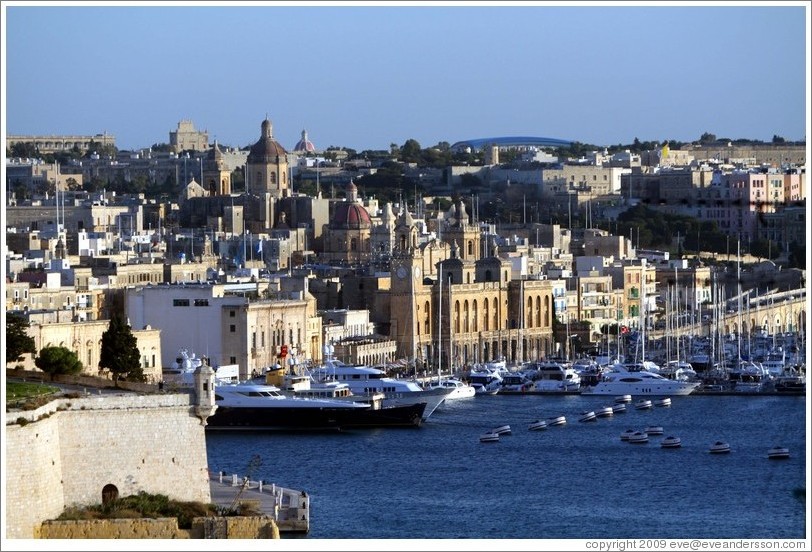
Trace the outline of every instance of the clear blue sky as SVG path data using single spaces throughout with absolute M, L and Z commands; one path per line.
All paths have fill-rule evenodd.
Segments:
M 273 121 L 275 139 L 291 150 L 305 128 L 318 148 L 384 149 L 414 138 L 423 146 L 489 136 L 528 135 L 575 140 L 604 146 L 641 140 L 696 140 L 706 131 L 721 137 L 769 140 L 776 134 L 792 141 L 806 138 L 808 118 L 808 2 L 785 5 L 625 5 L 600 4 L 493 6 L 452 5 L 360 6 L 179 4 L 168 8 L 155 4 L 50 6 L 4 2 L 4 123 L 7 134 L 114 134 L 119 149 L 133 149 L 167 141 L 181 119 L 189 119 L 223 145 L 246 146 L 257 141 L 265 114 Z

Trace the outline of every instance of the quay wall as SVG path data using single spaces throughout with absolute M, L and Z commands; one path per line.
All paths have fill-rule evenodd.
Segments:
M 34 411 L 10 411 L 5 414 L 6 469 L 4 474 L 6 493 L 6 533 L 8 538 L 37 538 L 41 522 L 57 516 L 67 507 L 102 503 L 103 488 L 122 497 L 143 492 L 164 494 L 175 500 L 211 502 L 204 427 L 195 415 L 193 399 L 190 394 L 169 394 L 153 395 L 124 394 L 57 399 Z

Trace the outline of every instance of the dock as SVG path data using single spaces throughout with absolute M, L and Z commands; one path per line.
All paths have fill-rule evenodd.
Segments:
M 224 508 L 232 508 L 240 504 L 252 507 L 273 518 L 281 534 L 308 534 L 310 525 L 310 498 L 307 492 L 280 487 L 274 484 L 261 481 L 252 481 L 246 477 L 240 477 L 236 474 L 225 475 L 224 471 L 210 476 L 211 499 L 213 503 Z

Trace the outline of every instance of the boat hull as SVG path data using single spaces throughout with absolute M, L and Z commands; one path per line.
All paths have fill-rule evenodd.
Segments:
M 337 408 L 328 407 L 310 408 L 278 407 L 280 408 L 219 406 L 214 414 L 207 419 L 207 430 L 255 430 L 266 431 L 337 430 L 383 428 L 415 428 L 421 425 L 426 404 L 418 403 L 404 406 L 377 409 Z

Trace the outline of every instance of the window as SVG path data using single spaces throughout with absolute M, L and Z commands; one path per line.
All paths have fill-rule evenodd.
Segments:
M 237 361 L 235 356 L 230 356 L 230 363 L 232 364 L 236 364 Z
M 178 307 L 186 307 L 190 306 L 190 301 L 187 299 L 174 299 L 173 302 L 173 306 Z
M 231 333 L 235 333 L 236 331 L 236 327 L 233 323 L 231 326 L 230 324 L 230 331 Z
M 209 306 L 208 299 L 195 299 L 194 302 L 194 306 Z
M 229 313 L 229 317 L 234 318 L 236 314 L 234 310 L 230 310 Z

